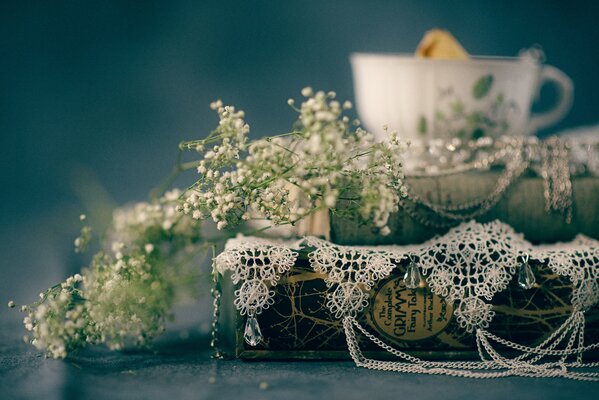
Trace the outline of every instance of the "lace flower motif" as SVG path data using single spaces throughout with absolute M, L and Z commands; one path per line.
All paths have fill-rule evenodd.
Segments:
M 240 242 L 234 246 L 231 246 L 215 258 L 215 269 L 221 274 L 227 271 L 231 271 L 231 280 L 236 285 L 241 282 L 241 286 L 236 290 L 234 303 L 241 315 L 257 315 L 270 306 L 273 302 L 274 291 L 269 288 L 275 286 L 283 273 L 287 272 L 294 264 L 298 255 L 287 246 L 282 246 L 260 242 L 256 243 L 246 242 Z
M 518 264 L 517 258 L 520 253 L 528 250 L 529 246 L 520 235 L 508 226 L 497 221 L 486 224 L 482 224 L 472 221 L 452 229 L 444 236 L 434 239 L 422 248 L 420 255 L 420 265 L 424 272 L 428 274 L 427 281 L 433 293 L 458 303 L 455 313 L 460 326 L 470 332 L 477 328 L 486 328 L 494 315 L 490 304 L 485 303 L 482 299 L 490 301 L 496 293 L 505 289 L 512 278 Z
M 487 328 L 495 313 L 492 309 L 492 305 L 484 302 L 484 301 L 477 297 L 469 297 L 461 301 L 459 307 L 454 311 L 457 321 L 462 328 L 469 332 L 479 328 Z
M 573 285 L 572 300 L 572 304 L 577 310 L 586 311 L 599 303 L 599 241 L 580 235 L 571 243 L 545 246 L 541 246 L 536 257 L 548 260 L 548 266 L 557 274 L 568 277 L 571 281 Z
M 389 275 L 395 266 L 390 256 L 383 253 L 342 246 L 335 246 L 321 240 L 313 238 L 307 238 L 308 245 L 316 248 L 309 255 L 311 265 L 315 271 L 326 275 L 325 282 L 329 288 L 334 287 L 333 291 L 327 294 L 327 305 L 337 318 L 348 315 L 354 315 L 368 305 L 368 291 L 372 289 L 376 282 Z

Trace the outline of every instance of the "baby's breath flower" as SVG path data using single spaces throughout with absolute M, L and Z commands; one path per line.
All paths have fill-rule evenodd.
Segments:
M 213 110 L 217 110 L 221 108 L 222 108 L 223 104 L 221 100 L 216 100 L 210 104 L 210 108 Z
M 23 321 L 26 330 L 31 331 L 31 336 L 27 335 L 24 339 L 39 349 L 45 350 L 48 356 L 55 358 L 65 358 L 68 353 L 77 349 L 89 342 L 95 342 L 94 327 L 89 323 L 86 306 L 83 302 L 79 285 L 81 275 L 69 278 L 61 284 L 50 289 L 42 296 L 40 301 L 30 306 L 22 307 L 21 311 L 27 314 Z
M 8 303 L 8 307 L 10 308 L 14 308 L 15 306 L 15 302 L 12 300 L 11 299 Z
M 92 238 L 92 230 L 90 226 L 84 226 L 81 230 L 79 236 L 74 240 L 75 252 L 79 253 L 84 252 L 87 248 Z M 83 213 L 79 220 L 83 221 L 86 219 Z
M 247 138 L 251 127 L 244 121 L 245 113 L 217 100 L 209 106 L 219 114 L 219 125 L 206 139 L 182 143 L 179 148 L 193 150 L 204 155 L 197 165 L 198 180 L 185 194 L 175 189 L 156 201 L 139 203 L 116 210 L 102 251 L 96 254 L 88 268 L 40 294 L 40 300 L 21 309 L 26 315 L 23 322 L 29 333 L 27 340 L 53 358 L 61 358 L 86 345 L 103 343 L 112 349 L 121 349 L 131 345 L 143 345 L 165 330 L 165 322 L 176 299 L 174 288 L 183 277 L 195 277 L 196 265 L 188 254 L 190 246 L 202 239 L 199 220 L 211 218 L 219 229 L 227 229 L 255 218 L 268 220 L 273 225 L 294 224 L 319 210 L 331 209 L 337 214 L 346 215 L 372 225 L 384 236 L 390 233 L 388 222 L 390 215 L 398 210 L 400 198 L 405 195 L 401 155 L 407 146 L 397 138 L 397 132 L 389 132 L 386 142 L 375 143 L 372 135 L 342 113 L 351 107 L 351 103 L 338 101 L 334 92 L 315 91 L 307 86 L 301 93 L 306 99 L 296 108 L 292 99 L 287 102 L 300 114 L 292 132 L 251 141 Z M 84 227 L 75 242 L 77 251 L 82 251 L 91 238 L 91 228 Z
M 305 87 L 301 90 L 301 94 L 305 97 L 309 97 L 313 96 L 313 89 L 310 87 Z
M 342 205 L 346 214 L 370 223 L 384 232 L 389 216 L 398 209 L 400 196 L 404 193 L 401 157 L 404 147 L 393 132 L 386 143 L 374 143 L 373 135 L 361 128 L 359 120 L 354 120 L 355 130 L 350 124 L 350 118 L 342 113 L 353 106 L 350 101 L 337 102 L 335 92 L 315 91 L 307 86 L 301 92 L 305 99 L 297 109 L 299 116 L 293 132 L 250 141 L 246 137 L 249 128 L 242 119 L 244 114 L 231 106 L 218 105 L 219 127 L 205 139 L 188 143 L 210 143 L 212 147 L 199 162 L 197 168 L 200 178 L 186 194 L 180 210 L 196 219 L 211 218 L 219 229 L 230 228 L 250 219 L 250 215 L 265 219 L 274 225 L 293 224 L 319 209 L 340 207 L 339 201 L 342 191 L 351 193 L 357 200 Z M 295 105 L 294 99 L 288 99 L 288 105 Z
M 179 293 L 175 288 L 190 290 L 197 276 L 195 263 L 188 256 L 189 245 L 201 239 L 199 224 L 184 214 L 175 211 L 181 192 L 176 190 L 167 193 L 154 203 L 138 203 L 115 211 L 105 248 L 110 250 L 97 253 L 87 269 L 68 278 L 63 282 L 40 294 L 40 301 L 20 308 L 26 315 L 23 321 L 26 330 L 30 332 L 26 340 L 52 358 L 64 358 L 76 350 L 89 345 L 102 343 L 113 349 L 120 349 L 132 345 L 142 346 L 164 331 L 165 322 Z M 181 287 L 178 281 L 183 278 L 189 279 L 189 287 Z

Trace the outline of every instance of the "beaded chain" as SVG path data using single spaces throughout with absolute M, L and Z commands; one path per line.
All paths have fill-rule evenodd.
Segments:
M 223 359 L 226 357 L 220 346 L 220 318 L 221 302 L 222 290 L 220 280 L 218 276 L 214 274 L 213 279 L 213 286 L 211 289 L 211 295 L 213 299 L 213 309 L 211 329 L 211 339 L 210 346 L 212 350 L 212 354 L 211 357 L 215 359 Z

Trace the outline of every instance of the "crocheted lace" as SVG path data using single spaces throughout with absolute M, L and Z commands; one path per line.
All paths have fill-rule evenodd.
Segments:
M 279 242 L 249 237 L 242 237 L 229 241 L 224 252 L 215 258 L 215 267 L 221 274 L 229 270 L 233 283 L 241 285 L 235 292 L 235 306 L 242 315 L 254 316 L 272 304 L 275 286 L 282 275 L 295 264 L 300 249 L 311 250 L 308 256 L 311 269 L 324 275 L 328 289 L 326 305 L 337 318 L 342 319 L 349 351 L 356 364 L 367 368 L 422 373 L 455 375 L 484 378 L 513 375 L 542 377 L 555 376 L 586 380 L 599 379 L 599 373 L 579 371 L 573 368 L 595 366 L 599 363 L 582 363 L 582 352 L 599 347 L 599 343 L 584 346 L 584 312 L 599 303 L 599 242 L 581 235 L 571 242 L 540 246 L 533 246 L 509 226 L 498 221 L 483 224 L 472 221 L 454 228 L 443 236 L 434 238 L 420 245 L 400 246 L 341 246 L 311 236 L 294 242 Z M 370 290 L 381 280 L 389 276 L 396 266 L 408 258 L 424 274 L 426 283 L 434 293 L 453 303 L 455 317 L 461 328 L 476 335 L 480 361 L 468 362 L 436 362 L 424 361 L 396 349 L 375 336 L 358 323 L 356 316 L 368 306 Z M 518 274 L 524 277 L 523 287 L 534 284 L 534 276 L 528 265 L 528 259 L 544 261 L 557 274 L 567 277 L 573 285 L 571 316 L 552 335 L 537 347 L 531 348 L 501 338 L 486 331 L 493 317 L 492 302 L 494 295 L 506 289 L 510 281 Z M 358 346 L 356 330 L 384 350 L 402 359 L 398 362 L 379 361 L 365 358 Z M 514 358 L 504 357 L 493 348 L 493 341 L 522 353 Z

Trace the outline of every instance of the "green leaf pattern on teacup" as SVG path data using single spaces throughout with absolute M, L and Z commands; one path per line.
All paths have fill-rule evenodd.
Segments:
M 473 97 L 476 99 L 481 99 L 487 95 L 490 91 L 493 84 L 494 79 L 493 75 L 489 74 L 481 77 L 477 80 L 472 90 Z
M 418 123 L 418 132 L 422 135 L 426 135 L 426 134 L 428 131 L 428 125 L 427 120 L 425 116 L 420 116 Z
M 468 111 L 466 104 L 455 93 L 453 87 L 442 90 L 442 108 L 435 111 L 431 126 L 430 127 L 425 116 L 419 117 L 417 129 L 420 135 L 432 135 L 439 138 L 450 139 L 455 137 L 465 140 L 474 140 L 487 136 L 496 138 L 507 133 L 509 126 L 508 117 L 510 113 L 519 111 L 516 103 L 510 100 L 506 100 L 504 94 L 500 92 L 495 94 L 489 105 L 494 79 L 493 75 L 487 74 L 477 79 L 472 88 L 471 94 L 475 102 L 484 101 L 484 105 Z

